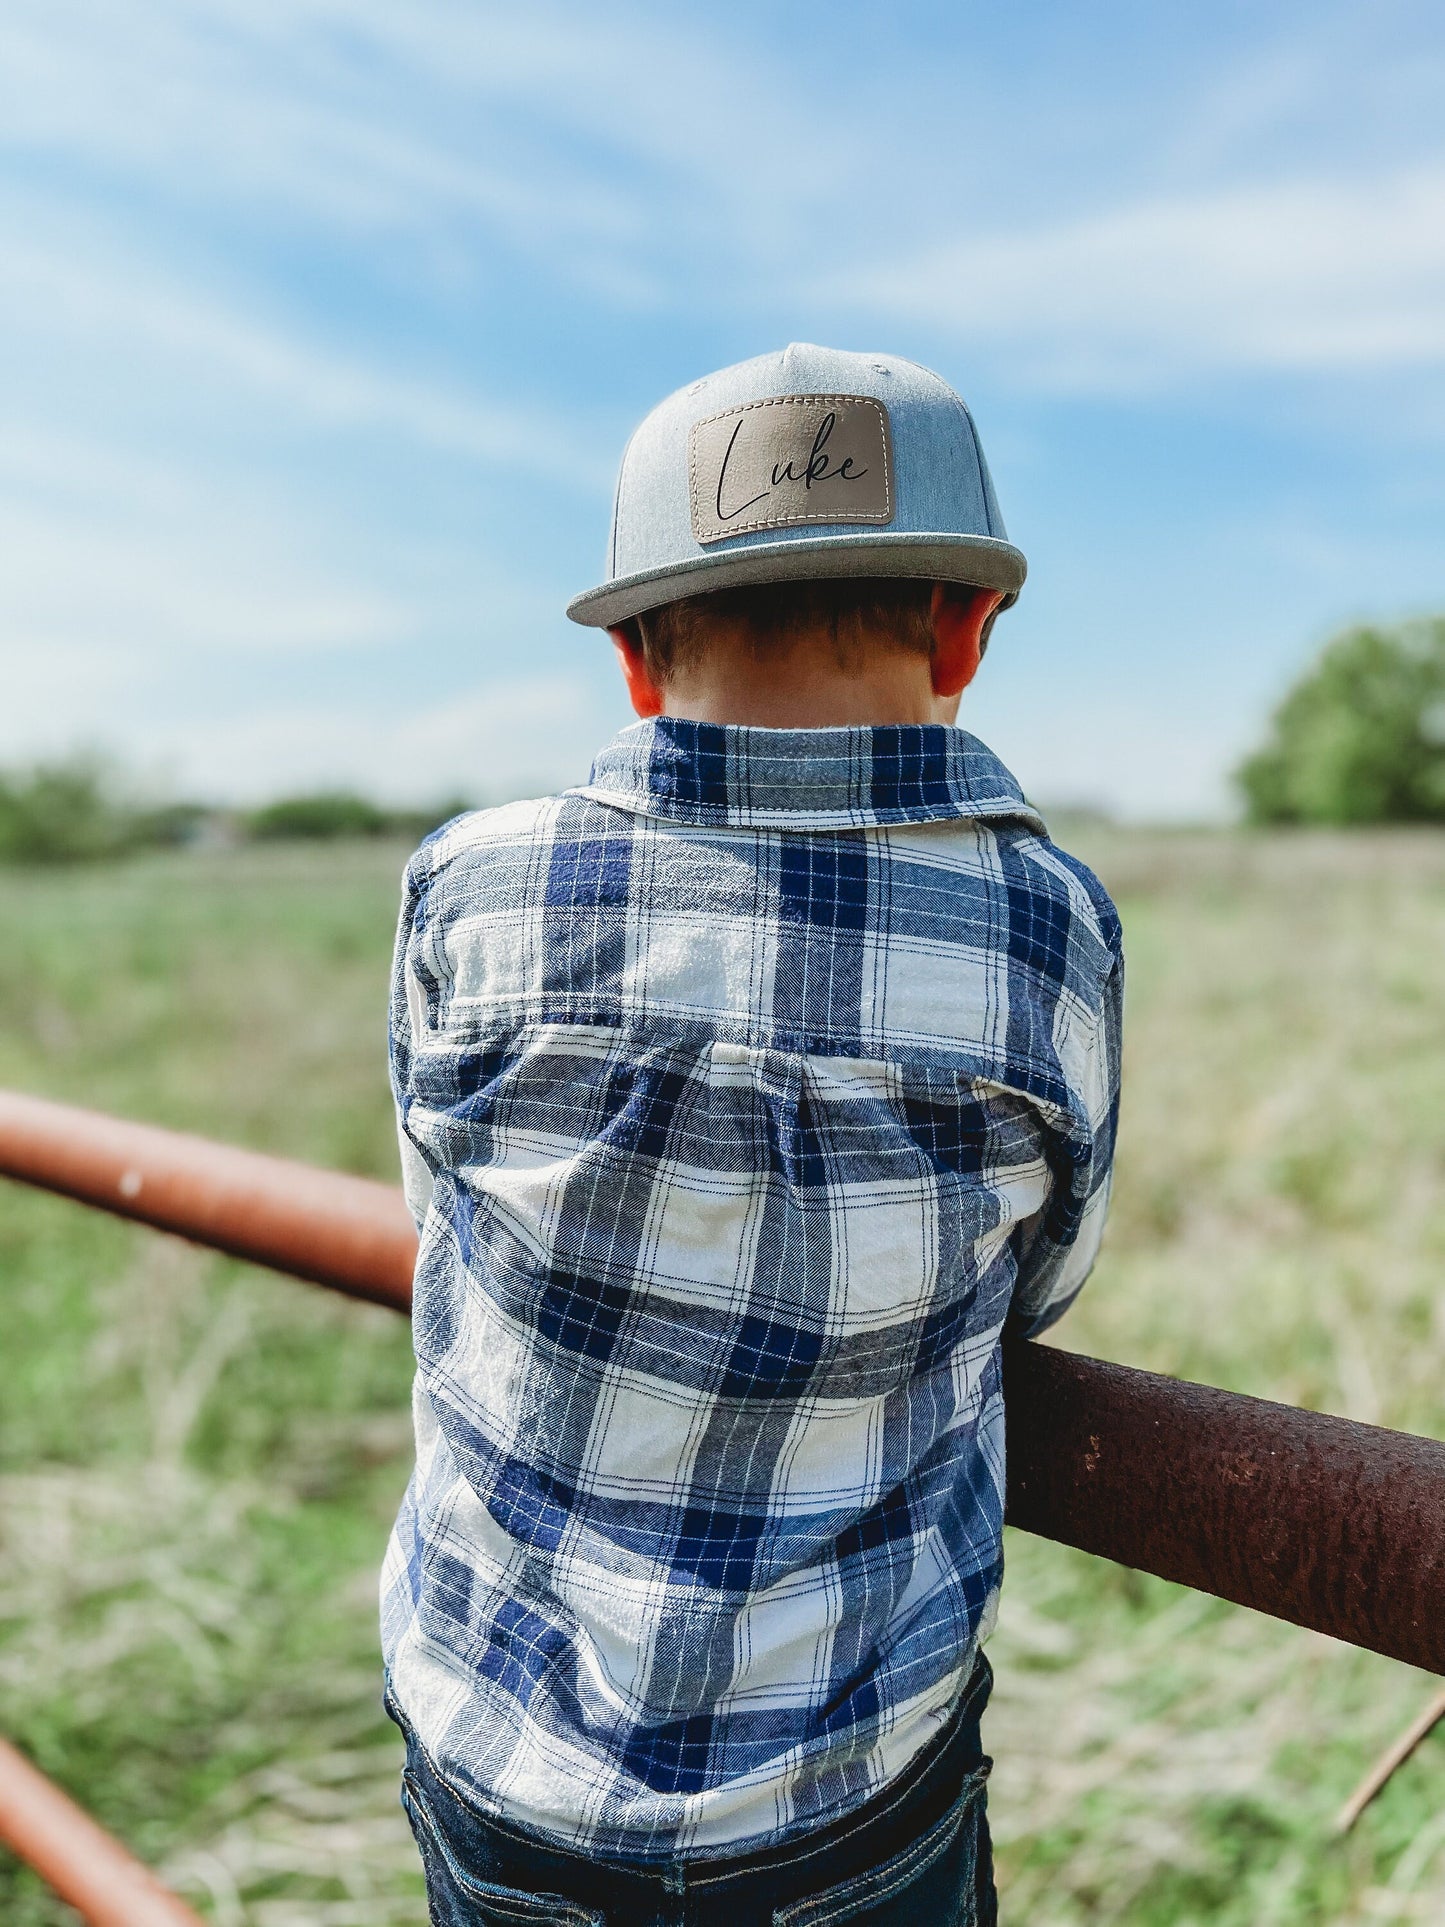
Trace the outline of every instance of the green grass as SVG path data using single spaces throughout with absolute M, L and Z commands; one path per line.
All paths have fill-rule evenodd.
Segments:
M 0 1418 L 0 1678 L 8 1733 L 220 1923 L 414 1923 L 425 1916 L 409 1835 L 395 1802 L 397 1751 L 380 1707 L 375 1625 L 376 1570 L 408 1467 L 410 1351 L 404 1322 L 14 1188 L 0 1196 L 0 1270 L 8 1368 Z M 393 1176 L 396 1158 L 384 1069 L 385 983 L 403 851 L 362 847 L 162 859 L 55 877 L 0 874 L 0 1082 L 364 1172 Z M 23 1927 L 73 1918 L 0 1854 L 0 1920 Z
M 397 1749 L 378 1707 L 376 1567 L 407 1470 L 409 1347 L 400 1321 L 8 1186 L 0 1194 L 5 1381 L 0 1407 L 0 1681 L 4 1730 L 217 1921 L 237 1927 L 398 1927 L 424 1918 L 410 1839 L 394 1800 Z M 1445 1107 L 1438 1098 L 1445 1053 L 1445 837 L 1163 835 L 1086 829 L 1078 843 L 1121 900 L 1130 957 L 1126 1096 L 1115 1209 L 1100 1271 L 1057 1341 L 1082 1350 L 1383 1423 L 1445 1433 Z M 988 1732 L 1005 1921 L 1037 1927 L 1445 1920 L 1445 1739 L 1429 1741 L 1342 1845 L 1328 1839 L 1329 1817 L 1370 1759 L 1415 1713 L 1432 1684 L 1411 1670 L 1014 1533 Z M 173 856 L 56 876 L 0 872 L 0 1082 L 379 1176 L 395 1172 L 383 1059 L 384 988 L 402 850 L 363 846 Z M 0 1853 L 0 1920 L 26 1927 L 72 1918 Z

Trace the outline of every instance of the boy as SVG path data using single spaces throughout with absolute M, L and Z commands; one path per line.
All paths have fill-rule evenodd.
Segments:
M 392 1006 L 392 1060 L 407 1186 L 422 1231 L 415 1297 L 417 1464 L 382 1579 L 389 1703 L 409 1742 L 403 1795 L 425 1862 L 433 1921 L 642 1924 L 969 1923 L 995 1918 L 979 1724 L 991 1677 L 980 1649 L 999 1594 L 1004 1476 L 999 1344 L 1004 1325 L 1032 1335 L 1062 1313 L 1090 1271 L 1106 1209 L 1117 1097 L 1121 964 L 1118 919 L 1096 879 L 1053 846 L 1007 770 L 952 721 L 997 617 L 1022 584 L 968 411 L 942 380 L 909 362 L 799 346 L 712 375 L 661 404 L 633 435 L 618 478 L 608 582 L 570 605 L 574 620 L 609 627 L 639 722 L 603 750 L 581 789 L 458 819 L 425 844 L 409 867 Z

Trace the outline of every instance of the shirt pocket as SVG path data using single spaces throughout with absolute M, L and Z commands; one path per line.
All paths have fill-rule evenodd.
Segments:
M 600 1023 L 536 1023 L 490 1046 L 467 1046 L 435 1088 L 440 1102 L 420 1117 L 414 1108 L 408 1127 L 430 1139 L 429 1150 L 458 1197 L 466 1250 L 479 1249 L 501 1270 L 521 1278 L 554 1270 L 602 1284 L 627 1281 L 637 1267 L 634 1223 L 675 1159 L 673 1140 L 690 1107 L 696 1058 L 676 1037 Z

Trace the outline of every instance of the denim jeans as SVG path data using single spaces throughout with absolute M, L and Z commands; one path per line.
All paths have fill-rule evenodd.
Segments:
M 548 1842 L 533 1832 L 483 1815 L 444 1782 L 394 1706 L 388 1707 L 408 1740 L 402 1798 L 423 1858 L 432 1923 L 437 1927 L 779 1927 L 995 1927 L 997 1917 L 986 1809 L 986 1779 L 992 1763 L 981 1751 L 979 1720 L 991 1686 L 991 1671 L 981 1653 L 959 1706 L 948 1726 L 892 1784 L 854 1813 L 774 1849 L 741 1856 L 693 1857 L 669 1863 L 613 1861 Z

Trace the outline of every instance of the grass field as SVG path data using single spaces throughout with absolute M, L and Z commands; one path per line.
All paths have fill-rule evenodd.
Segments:
M 0 1189 L 0 1674 L 4 1730 L 225 1927 L 399 1927 L 425 1918 L 409 1837 L 394 1799 L 398 1753 L 378 1706 L 374 1576 L 407 1465 L 408 1342 L 401 1322 L 13 1188 Z M 1445 1434 L 1445 974 L 1445 836 L 1172 835 L 1087 829 L 1074 841 L 1119 897 L 1131 961 L 1124 1121 L 1114 1215 L 1098 1274 L 1057 1340 L 1078 1349 L 1394 1425 Z M 1342 1845 L 1328 1839 L 1329 1816 L 1370 1759 L 1416 1712 L 1432 1683 L 1404 1668 L 1015 1533 L 987 1738 L 998 1759 L 992 1808 L 1009 1927 L 1445 1921 L 1445 1739 L 1430 1741 Z M 362 846 L 177 856 L 55 876 L 0 872 L 0 1082 L 380 1176 L 394 1175 L 381 1013 L 402 851 Z M 18 1927 L 71 1918 L 0 1853 L 0 1920 Z

